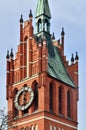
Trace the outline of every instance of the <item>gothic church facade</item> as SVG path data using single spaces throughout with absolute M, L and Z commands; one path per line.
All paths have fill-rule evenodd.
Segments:
M 8 130 L 77 130 L 78 128 L 77 109 L 78 98 L 79 100 L 78 93 L 78 63 L 79 57 L 77 51 L 75 58 L 72 54 L 71 62 L 70 66 L 67 60 L 66 61 L 66 56 L 64 54 L 64 28 L 62 28 L 61 36 L 60 40 L 55 40 L 54 32 L 51 36 L 50 29 L 50 23 L 51 15 L 48 0 L 38 0 L 38 4 L 37 4 L 35 20 L 36 20 L 36 32 L 34 35 L 33 24 L 32 26 L 33 17 L 31 9 L 29 15 L 29 20 L 23 21 L 23 17 L 21 14 L 20 23 L 20 44 L 18 45 L 18 49 L 14 59 L 13 49 L 11 49 L 10 55 L 8 50 L 6 58 L 7 59 L 6 88 L 6 96 L 8 107 Z

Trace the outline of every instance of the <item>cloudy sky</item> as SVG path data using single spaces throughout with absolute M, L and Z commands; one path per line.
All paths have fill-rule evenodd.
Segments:
M 64 27 L 65 31 L 65 55 L 67 55 L 67 59 L 70 60 L 72 52 L 74 55 L 77 50 L 79 54 L 79 103 L 78 107 L 79 123 L 79 130 L 83 130 L 85 129 L 86 117 L 86 96 L 85 98 L 86 92 L 86 88 L 85 84 L 86 76 L 86 32 L 86 1 L 84 0 L 49 0 L 49 3 L 51 11 L 52 16 L 51 23 L 51 33 L 54 32 L 55 34 L 56 39 L 58 39 L 60 38 L 61 28 Z M 6 79 L 5 81 L 6 74 L 5 76 L 6 70 L 6 58 L 5 60 L 7 50 L 10 50 L 12 47 L 14 50 L 14 54 L 17 50 L 17 47 L 19 43 L 19 23 L 20 15 L 23 14 L 24 20 L 27 20 L 28 18 L 29 10 L 32 9 L 33 11 L 33 16 L 35 17 L 35 13 L 37 2 L 37 0 L 0 0 L 0 85 L 1 83 L 0 90 L 0 109 L 6 106 L 5 93 Z M 35 19 L 33 20 L 33 24 L 35 27 Z

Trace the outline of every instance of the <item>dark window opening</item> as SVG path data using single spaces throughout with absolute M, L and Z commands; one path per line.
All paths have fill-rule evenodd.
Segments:
M 49 94 L 50 94 L 49 101 L 49 108 L 52 113 L 53 109 L 53 87 L 52 83 L 50 83 Z
M 42 26 L 41 19 L 39 19 L 38 22 L 38 31 L 39 33 L 42 29 Z
M 70 117 L 71 117 L 70 104 L 71 99 L 70 96 L 70 92 L 68 90 L 67 95 L 67 116 Z
M 59 94 L 58 92 L 59 98 L 59 106 L 58 104 L 59 110 L 59 114 L 62 114 L 62 89 L 63 88 L 59 87 Z
M 48 32 L 48 21 L 49 20 L 45 19 L 45 31 Z
M 38 83 L 35 83 L 34 92 L 34 110 L 37 110 L 38 108 Z

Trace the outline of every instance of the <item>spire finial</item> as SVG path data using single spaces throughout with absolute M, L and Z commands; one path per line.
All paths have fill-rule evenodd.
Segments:
M 29 18 L 32 18 L 33 17 L 32 12 L 32 10 L 30 8 Z
M 55 36 L 53 32 L 52 36 L 52 40 L 55 40 Z
M 74 63 L 74 57 L 72 52 L 71 62 Z
M 9 51 L 7 51 L 6 59 L 9 59 Z
M 76 50 L 76 55 L 75 59 L 78 63 L 79 58 L 78 53 Z
M 11 48 L 10 56 L 13 60 L 14 55 L 13 54 L 13 49 Z
M 23 15 L 21 13 L 20 22 L 21 23 L 23 23 Z
M 64 36 L 65 35 L 64 28 L 63 26 L 62 29 L 61 36 Z

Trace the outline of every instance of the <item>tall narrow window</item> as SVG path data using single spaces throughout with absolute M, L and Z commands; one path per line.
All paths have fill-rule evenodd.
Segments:
M 37 110 L 38 108 L 38 83 L 35 83 L 34 92 L 34 110 Z
M 67 116 L 70 117 L 71 117 L 71 112 L 70 108 L 72 108 L 70 106 L 71 102 L 70 91 L 68 91 L 67 94 Z
M 42 29 L 42 26 L 41 19 L 39 19 L 38 22 L 38 31 L 39 33 Z
M 50 130 L 53 130 L 53 127 L 50 123 Z
M 34 130 L 34 126 L 32 125 L 31 124 L 30 130 Z
M 48 21 L 49 20 L 45 19 L 45 31 L 48 32 Z
M 54 130 L 56 130 L 56 126 L 54 126 Z
M 52 83 L 50 83 L 49 94 L 50 95 L 49 100 L 49 108 L 52 113 L 53 109 L 53 87 Z
M 59 103 L 58 105 L 59 109 L 59 114 L 62 114 L 62 89 L 63 88 L 59 87 L 58 95 Z
M 34 130 L 38 130 L 38 126 L 37 123 L 34 127 Z

